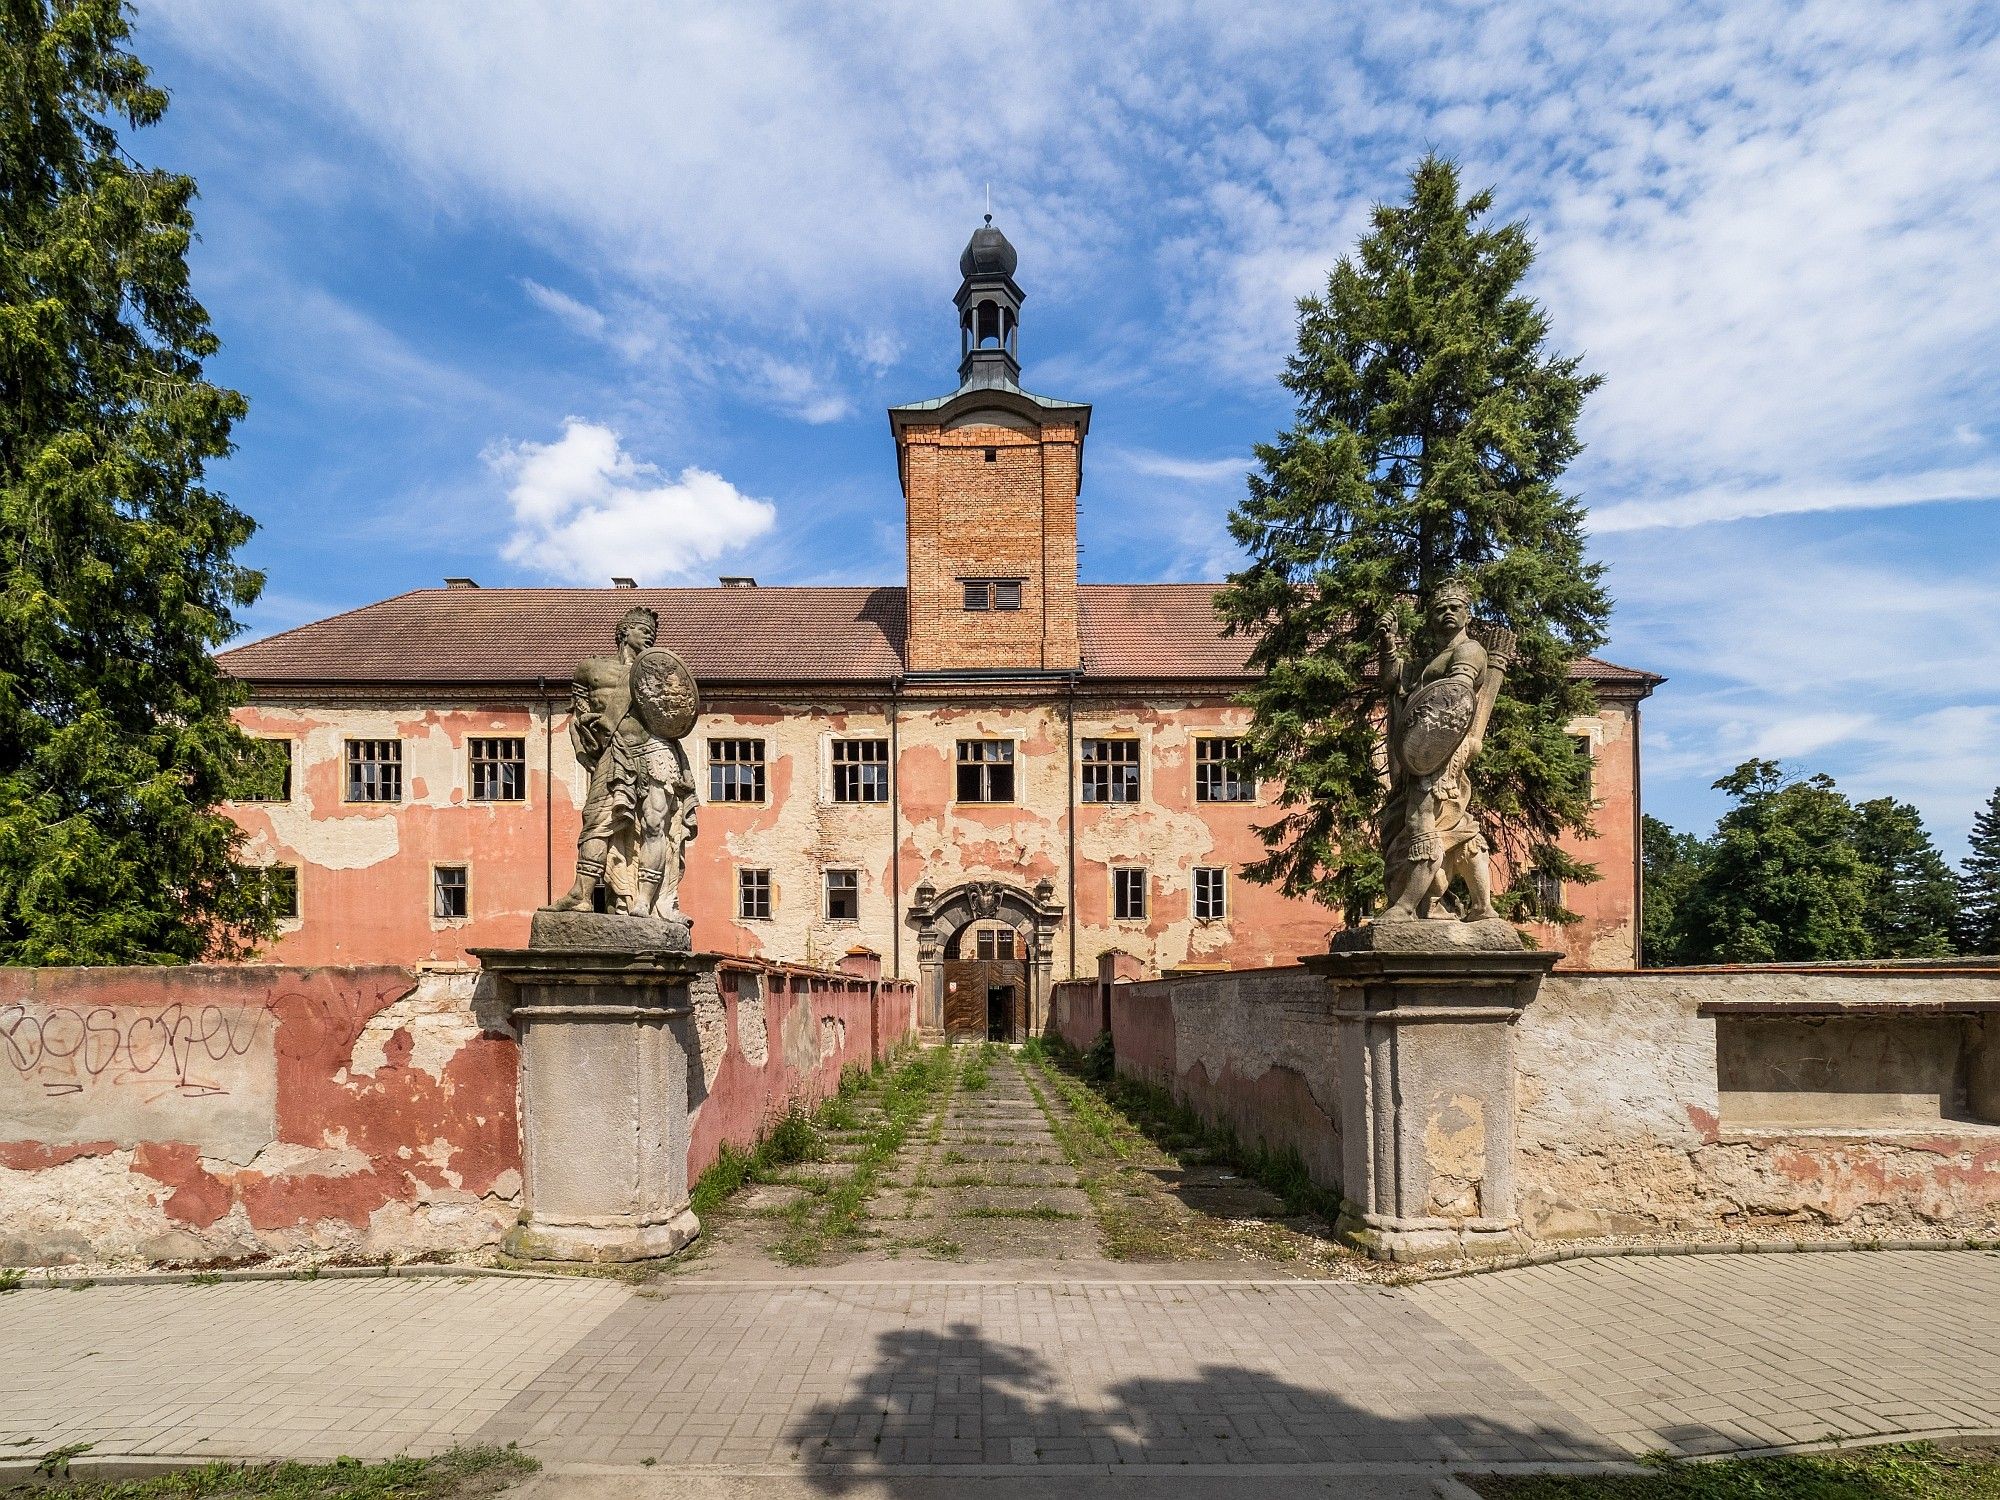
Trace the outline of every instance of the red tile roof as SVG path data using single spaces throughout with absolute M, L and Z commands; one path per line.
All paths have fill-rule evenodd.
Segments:
M 901 673 L 906 603 L 902 587 L 759 587 L 744 588 L 444 588 L 412 591 L 220 653 L 222 668 L 256 687 L 279 688 L 289 684 L 531 684 L 539 677 L 565 683 L 580 658 L 610 649 L 617 618 L 638 604 L 659 614 L 661 642 L 682 656 L 700 681 L 717 684 L 880 683 Z M 1081 584 L 1080 618 L 1085 675 L 1103 680 L 1240 681 L 1250 642 L 1221 635 L 1212 608 L 1215 584 Z M 1651 684 L 1660 678 L 1593 659 L 1577 663 L 1575 673 L 1605 683 Z

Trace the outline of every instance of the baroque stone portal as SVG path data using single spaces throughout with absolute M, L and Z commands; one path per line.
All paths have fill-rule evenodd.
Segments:
M 572 887 L 551 909 L 557 913 L 591 913 L 600 887 L 606 913 L 687 926 L 677 900 L 688 845 L 696 833 L 695 789 L 689 761 L 680 741 L 694 726 L 700 699 L 692 673 L 675 653 L 657 646 L 657 615 L 638 606 L 625 614 L 617 626 L 615 653 L 587 658 L 577 667 L 572 684 L 571 740 L 579 761 L 591 772 Z M 575 924 L 538 921 L 537 946 L 541 946 L 541 929 Z

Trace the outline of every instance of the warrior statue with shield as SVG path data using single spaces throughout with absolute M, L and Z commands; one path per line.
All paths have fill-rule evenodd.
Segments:
M 1414 656 L 1392 623 L 1385 623 L 1383 671 L 1390 688 L 1387 746 L 1390 791 L 1380 820 L 1389 904 L 1379 921 L 1396 922 L 1431 916 L 1457 880 L 1466 892 L 1460 919 L 1475 922 L 1494 919 L 1488 844 L 1473 810 L 1468 767 L 1479 751 L 1515 641 L 1510 631 L 1472 622 L 1470 589 L 1454 579 L 1439 586 L 1428 601 L 1427 622 L 1434 650 L 1428 657 Z
M 615 653 L 586 658 L 576 669 L 572 685 L 571 741 L 580 763 L 590 771 L 573 886 L 554 906 L 559 911 L 591 911 L 596 887 L 604 885 L 608 912 L 683 921 L 677 902 L 687 845 L 696 830 L 696 806 L 691 768 L 679 740 L 693 729 L 699 706 L 697 686 L 689 669 L 675 653 L 657 646 L 657 615 L 637 606 L 618 621 Z

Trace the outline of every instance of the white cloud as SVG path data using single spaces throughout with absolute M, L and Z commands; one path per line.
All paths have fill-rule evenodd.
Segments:
M 1770 516 L 1897 507 L 1933 503 L 2000 499 L 2000 465 L 1894 475 L 1861 482 L 1801 479 L 1748 487 L 1720 486 L 1596 507 L 1590 512 L 1589 527 L 1595 535 L 1664 527 L 1682 527 Z
M 691 466 L 669 481 L 654 467 L 627 454 L 613 429 L 573 417 L 566 420 L 562 437 L 551 443 L 522 442 L 499 445 L 487 454 L 488 463 L 509 482 L 508 499 L 517 523 L 501 554 L 509 561 L 573 584 L 604 584 L 617 574 L 651 582 L 689 577 L 716 558 L 767 533 L 775 523 L 776 509 L 769 502 L 744 495 L 720 475 Z
M 1202 485 L 1229 483 L 1239 485 L 1253 466 L 1252 459 L 1241 456 L 1207 459 L 1196 459 L 1137 447 L 1111 446 L 1102 455 L 1111 462 L 1140 475 Z

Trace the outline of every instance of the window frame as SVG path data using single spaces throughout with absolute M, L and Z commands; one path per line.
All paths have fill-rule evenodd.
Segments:
M 234 796 L 225 800 L 244 805 L 285 805 L 294 801 L 298 740 L 296 736 L 259 734 L 244 731 L 246 738 L 261 746 L 282 745 L 286 747 L 282 791 L 279 796 Z
M 523 803 L 528 802 L 527 739 L 525 735 L 480 735 L 467 737 L 467 796 L 470 801 L 484 804 Z M 503 771 L 509 768 L 518 768 L 518 787 L 515 795 L 483 795 L 479 789 L 481 767 Z M 519 746 L 518 759 L 505 759 L 489 756 L 482 758 L 479 752 L 482 745 L 490 746 L 507 744 Z
M 470 863 L 465 861 L 442 861 L 431 863 L 431 920 L 434 925 L 454 926 L 472 921 L 471 884 Z M 441 911 L 442 899 L 448 887 L 443 878 L 446 872 L 455 872 L 461 877 L 457 889 L 464 909 L 456 913 Z
M 1144 759 L 1141 739 L 1135 734 L 1084 737 L 1079 744 L 1078 793 L 1080 804 L 1094 806 L 1133 805 L 1143 801 L 1143 769 Z M 1130 755 L 1093 759 L 1093 747 L 1110 747 L 1129 748 Z M 1093 795 L 1094 790 L 1111 791 L 1119 788 L 1129 789 L 1129 796 Z M 1092 771 L 1104 772 L 1102 788 L 1093 788 Z
M 828 756 L 829 777 L 828 786 L 829 801 L 834 804 L 860 806 L 887 804 L 890 800 L 891 785 L 889 743 L 885 737 L 836 735 L 830 738 Z M 879 770 L 879 796 L 841 796 L 842 771 L 851 772 L 856 789 L 865 789 L 871 778 L 868 773 Z M 865 747 L 879 747 L 879 754 L 845 760 L 841 758 L 842 747 Z
M 1121 922 L 1144 922 L 1149 919 L 1150 897 L 1149 869 L 1143 866 L 1120 865 L 1109 867 L 1111 920 Z M 1136 911 L 1126 911 L 1127 883 L 1136 877 Z
M 1242 734 L 1217 733 L 1194 735 L 1194 799 L 1197 804 L 1234 805 L 1253 804 L 1259 800 L 1259 779 L 1241 770 L 1241 753 L 1245 738 Z M 1243 794 L 1234 797 L 1205 794 L 1205 770 L 1213 780 L 1229 779 Z M 1236 746 L 1235 754 L 1221 752 L 1222 746 Z
M 978 577 L 962 577 L 957 580 L 961 586 L 961 613 L 1014 613 L 1024 610 L 1026 578 L 982 576 Z
M 769 790 L 768 768 L 770 763 L 767 740 L 762 737 L 746 736 L 715 736 L 706 741 L 707 795 L 705 800 L 714 805 L 767 805 Z M 717 751 L 722 746 L 756 746 L 756 755 L 746 758 L 718 758 Z M 754 785 L 755 796 L 722 792 L 721 788 L 732 788 L 740 785 L 743 771 L 753 773 L 749 778 Z M 718 781 L 718 772 L 739 774 Z
M 1578 756 L 1585 764 L 1585 779 L 1584 790 L 1587 797 L 1594 801 L 1596 796 L 1596 742 L 1588 732 L 1568 731 L 1567 736 L 1571 742 L 1572 753 Z
M 288 930 L 285 924 L 297 924 L 302 921 L 303 909 L 303 886 L 301 866 L 297 863 L 275 862 L 271 864 L 257 867 L 262 878 L 268 882 L 279 872 L 290 872 L 291 911 L 273 913 L 282 930 Z
M 982 962 L 1019 962 L 1023 955 L 1018 932 L 1010 924 L 982 925 L 976 930 L 974 936 L 975 960 Z M 1004 936 L 1006 953 L 1000 952 Z
M 380 738 L 343 737 L 343 803 L 353 805 L 401 805 L 404 800 L 402 741 L 400 737 Z M 362 766 L 393 767 L 395 791 L 393 796 L 360 797 L 355 795 L 358 784 L 355 777 L 356 767 Z M 395 747 L 393 756 L 379 759 L 356 759 L 356 748 L 363 745 Z
M 738 866 L 736 916 L 738 921 L 770 921 L 774 919 L 775 900 L 770 868 Z M 750 910 L 753 891 L 762 908 L 760 912 Z
M 953 802 L 969 805 L 990 806 L 1014 806 L 1019 802 L 1018 743 L 1013 738 L 970 738 L 956 740 L 954 754 Z M 993 770 L 1003 765 L 1007 773 L 1007 796 L 997 797 L 985 794 L 984 789 L 990 788 Z M 967 746 L 997 746 L 1005 748 L 1005 755 L 968 760 L 965 754 Z M 969 769 L 980 773 L 981 795 L 966 797 L 964 774 Z
M 825 921 L 841 923 L 858 923 L 860 919 L 860 901 L 859 870 L 851 867 L 835 867 L 822 870 L 822 916 Z M 835 914 L 834 907 L 837 877 L 845 879 L 844 893 L 849 899 L 851 910 L 845 915 Z
M 1224 866 L 1193 866 L 1191 880 L 1190 911 L 1194 921 L 1204 923 L 1226 921 L 1229 914 L 1228 868 Z M 1214 909 L 1206 914 L 1202 911 L 1203 897 L 1203 878 L 1213 877 Z

